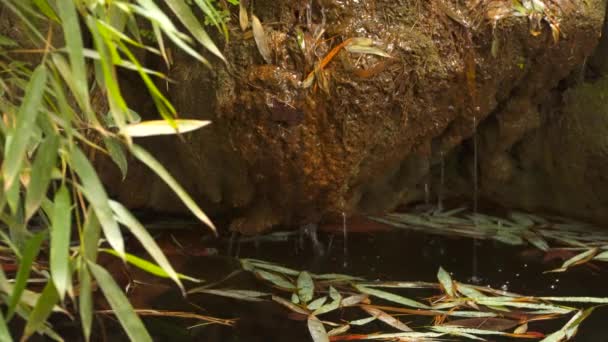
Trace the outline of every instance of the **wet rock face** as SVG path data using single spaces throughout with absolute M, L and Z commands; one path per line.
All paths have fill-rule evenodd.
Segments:
M 471 9 L 457 1 L 384 0 L 380 1 L 330 0 L 306 1 L 278 0 L 256 0 L 254 11 L 264 25 L 272 55 L 267 63 L 259 53 L 251 32 L 241 32 L 236 25 L 231 29 L 231 41 L 223 50 L 230 64 L 216 63 L 212 71 L 179 53 L 168 75 L 177 82 L 166 87 L 181 116 L 213 120 L 213 125 L 183 139 L 157 138 L 144 141 L 208 211 L 233 217 L 232 228 L 247 233 L 257 233 L 278 224 L 300 224 L 352 213 L 367 214 L 391 210 L 400 203 L 423 199 L 422 189 L 434 164 L 469 137 L 480 123 L 489 128 L 482 138 L 493 141 L 483 145 L 482 169 L 495 184 L 507 184 L 517 176 L 518 165 L 509 154 L 529 131 L 554 121 L 540 113 L 540 105 L 549 99 L 553 89 L 595 49 L 604 19 L 604 0 L 589 0 L 558 14 L 562 37 L 555 43 L 547 21 L 540 21 L 540 34 L 531 35 L 529 18 L 496 15 L 504 1 L 476 1 Z M 167 211 L 184 210 L 166 187 L 134 165 L 124 187 L 110 180 L 115 194 L 129 205 Z M 348 38 L 369 37 L 392 58 L 333 49 Z M 318 69 L 310 87 L 303 87 L 303 81 L 320 61 L 338 51 L 324 69 Z M 465 151 L 456 159 L 468 159 Z

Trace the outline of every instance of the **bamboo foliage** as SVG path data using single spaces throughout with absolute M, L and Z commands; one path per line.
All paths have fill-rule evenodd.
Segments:
M 205 22 L 212 24 L 227 37 L 226 18 L 213 0 L 164 0 L 165 7 L 151 0 L 0 0 L 0 10 L 19 23 L 12 32 L 0 33 L 0 152 L 2 156 L 0 181 L 0 242 L 16 260 L 19 268 L 15 274 L 6 274 L 0 266 L 0 301 L 4 304 L 0 314 L 0 340 L 11 340 L 7 324 L 17 316 L 26 321 L 22 339 L 38 333 L 55 340 L 62 340 L 46 321 L 53 312 L 68 314 L 67 305 L 79 308 L 84 336 L 89 340 L 93 319 L 93 283 L 97 284 L 129 337 L 137 341 L 150 341 L 151 337 L 134 309 L 110 273 L 97 263 L 98 251 L 109 253 L 153 274 L 172 279 L 183 290 L 182 282 L 199 280 L 177 273 L 154 240 L 137 219 L 120 203 L 111 201 L 88 155 L 89 150 L 94 149 L 110 156 L 123 173 L 129 172 L 125 154 L 132 153 L 168 183 L 194 214 L 214 231 L 214 226 L 201 209 L 164 167 L 148 152 L 133 143 L 134 137 L 187 132 L 203 127 L 210 122 L 178 119 L 175 109 L 155 84 L 153 78 L 168 79 L 166 75 L 146 68 L 137 58 L 133 48 L 160 55 L 169 63 L 166 41 L 210 67 L 210 58 L 225 61 L 221 51 L 206 32 Z M 140 75 L 163 120 L 144 122 L 130 108 L 123 95 L 117 75 L 118 68 L 130 69 Z M 121 225 L 134 235 L 151 257 L 152 262 L 135 257 L 126 251 Z M 50 273 L 38 268 L 37 258 L 43 248 L 49 248 Z M 46 283 L 41 292 L 27 287 L 29 276 L 46 278 Z M 110 113 L 100 113 L 93 103 L 95 96 L 103 96 Z M 155 39 L 143 40 L 142 25 L 151 27 Z M 198 46 L 203 47 L 213 57 L 204 57 Z M 174 17 L 186 28 L 185 33 L 179 29 Z M 85 36 L 91 38 L 91 48 L 86 48 Z M 198 7 L 207 18 L 196 17 Z

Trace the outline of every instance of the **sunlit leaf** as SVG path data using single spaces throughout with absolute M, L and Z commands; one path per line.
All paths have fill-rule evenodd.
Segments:
M 338 291 L 332 286 L 330 286 L 329 289 L 329 297 L 333 300 L 330 302 L 325 304 L 318 308 L 319 309 L 314 310 L 313 315 L 317 316 L 320 315 L 333 311 L 339 308 L 340 308 L 342 297 Z
M 412 331 L 412 329 L 405 324 L 394 317 L 379 309 L 372 307 L 366 306 L 362 306 L 362 309 L 379 320 L 401 331 Z
M 43 328 L 54 307 L 59 300 L 59 295 L 53 283 L 48 281 L 35 306 L 30 314 L 24 330 L 24 337 L 30 336 Z
M 252 15 L 251 21 L 253 34 L 258 50 L 266 63 L 272 64 L 272 51 L 269 44 L 268 39 L 263 26 L 257 16 Z
M 275 286 L 279 287 L 279 288 L 288 290 L 292 290 L 296 289 L 296 286 L 292 283 L 288 281 L 283 277 L 279 275 L 269 272 L 261 270 L 257 270 L 256 269 L 255 274 L 260 277 L 260 278 L 270 282 Z
M 312 278 L 308 272 L 304 271 L 299 274 L 297 281 L 297 287 L 298 295 L 300 299 L 303 303 L 307 303 L 313 299 L 314 293 L 314 284 Z
M 327 296 L 323 296 L 323 297 L 318 298 L 311 302 L 307 305 L 307 309 L 312 310 L 316 310 L 323 306 L 327 300 Z
M 241 30 L 244 31 L 248 28 L 249 24 L 249 20 L 247 10 L 245 6 L 245 1 L 247 0 L 243 0 L 239 1 L 239 22 Z
M 211 123 L 210 121 L 198 120 L 175 119 L 174 123 L 177 127 L 173 127 L 170 122 L 163 120 L 157 120 L 145 121 L 125 126 L 123 133 L 132 137 L 142 137 L 164 135 L 170 135 L 190 132 L 206 126 Z
M 122 177 L 123 181 L 126 177 L 128 168 L 128 164 L 127 159 L 122 146 L 119 141 L 115 138 L 109 137 L 104 137 L 104 143 L 107 149 L 109 155 L 114 162 L 118 167 L 121 172 Z
M 198 293 L 202 293 L 209 294 L 231 298 L 247 301 L 258 302 L 265 300 L 261 297 L 266 297 L 271 295 L 270 293 L 266 293 L 262 292 L 247 290 L 220 289 L 196 288 L 188 291 L 189 294 Z
M 453 285 L 453 281 L 450 275 L 441 267 L 440 267 L 438 272 L 437 277 L 442 286 L 442 287 L 447 294 L 452 297 L 455 295 L 454 287 Z

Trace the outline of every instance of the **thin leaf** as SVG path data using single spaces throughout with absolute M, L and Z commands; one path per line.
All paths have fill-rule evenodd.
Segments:
M 107 149 L 109 155 L 114 162 L 118 167 L 121 173 L 123 181 L 126 177 L 128 169 L 128 163 L 122 146 L 119 141 L 115 138 L 109 137 L 104 137 L 104 143 Z
M 127 334 L 132 341 L 145 342 L 153 342 L 151 338 L 142 322 L 133 309 L 127 298 L 115 282 L 112 276 L 102 267 L 91 262 L 88 262 L 88 266 L 104 295 Z
M 190 210 L 196 217 L 212 229 L 213 232 L 218 233 L 214 225 L 198 206 L 194 201 L 170 174 L 162 164 L 158 162 L 155 158 L 142 148 L 134 144 L 132 147 L 132 153 L 136 158 L 145 164 L 164 180 Z
M 300 314 L 308 316 L 310 313 L 308 310 L 304 309 L 297 305 L 289 301 L 277 296 L 272 296 L 272 300 L 286 307 L 292 311 Z
M 59 296 L 53 282 L 47 282 L 47 283 L 34 308 L 28 318 L 24 331 L 24 340 L 36 332 L 42 330 L 44 327 L 56 304 L 59 300 Z
M 91 276 L 87 267 L 86 266 L 86 261 L 81 259 L 81 268 L 79 271 L 79 288 L 78 307 L 84 336 L 86 341 L 90 341 L 91 334 L 93 315 L 93 306 L 92 287 Z
M 44 65 L 39 65 L 32 74 L 31 78 L 24 91 L 24 98 L 17 114 L 17 121 L 15 130 L 11 137 L 10 146 L 5 150 L 6 154 L 3 162 L 4 190 L 10 189 L 20 171 L 23 164 L 27 147 L 35 125 L 37 115 L 40 109 L 43 95 L 46 83 L 47 74 Z
M 6 292 L 10 293 L 10 298 L 8 302 L 8 308 L 6 312 L 6 316 L 10 320 L 14 313 L 17 306 L 22 299 L 21 297 L 23 293 L 32 268 L 31 269 L 32 264 L 39 252 L 42 243 L 46 235 L 43 231 L 32 236 L 25 244 L 19 264 L 19 268 L 13 285 L 11 290 Z
M 394 317 L 379 309 L 373 308 L 375 307 L 362 306 L 362 309 L 371 315 L 385 323 L 401 331 L 412 331 L 412 329 L 405 324 Z
M 87 158 L 78 147 L 73 147 L 70 157 L 70 164 L 82 181 L 82 190 L 84 194 L 89 201 L 95 213 L 96 217 L 100 223 L 105 236 L 112 248 L 116 251 L 124 258 L 124 241 L 118 224 L 109 205 L 109 198 L 98 177 L 97 173 Z
M 297 287 L 298 295 L 300 299 L 303 303 L 307 303 L 313 299 L 314 293 L 314 284 L 312 278 L 308 272 L 304 271 L 299 274 L 297 281 Z
M 30 181 L 27 190 L 25 204 L 25 218 L 27 222 L 35 213 L 39 207 L 42 200 L 46 195 L 51 178 L 51 172 L 49 172 L 55 165 L 60 141 L 58 136 L 54 135 L 48 137 L 41 143 L 32 166 Z
M 290 282 L 283 277 L 279 275 L 269 272 L 261 270 L 258 270 L 254 273 L 261 278 L 272 283 L 273 285 L 286 290 L 292 290 L 296 289 L 295 285 Z
M 393 302 L 404 305 L 404 306 L 425 309 L 429 309 L 429 306 L 407 298 L 398 295 L 383 291 L 366 287 L 359 285 L 355 285 L 355 288 L 359 291 L 363 293 L 383 299 L 388 301 Z
M 69 287 L 71 282 L 71 274 L 69 264 L 69 253 L 71 230 L 71 203 L 69 191 L 65 185 L 62 185 L 55 195 L 53 210 L 52 223 L 50 234 L 50 269 L 53 281 L 58 294 L 62 301 L 66 291 Z
M 167 5 L 169 6 L 184 25 L 201 44 L 207 49 L 225 62 L 225 58 L 206 32 L 187 4 L 182 0 L 166 0 Z
M 454 297 L 455 293 L 453 283 L 453 281 L 450 275 L 441 267 L 440 267 L 438 272 L 437 277 L 442 286 L 444 290 L 450 297 Z
M 240 28 L 244 31 L 248 28 L 249 24 L 249 20 L 247 10 L 245 6 L 245 0 L 241 0 L 240 2 L 239 0 L 239 20 Z
M 320 315 L 333 311 L 339 308 L 340 308 L 342 297 L 340 294 L 334 287 L 330 286 L 329 289 L 329 295 L 332 300 L 332 302 L 325 304 L 317 309 L 312 314 L 316 316 Z
M 171 123 L 165 120 L 152 120 L 128 125 L 124 128 L 123 133 L 131 137 L 143 137 L 163 135 L 170 135 L 190 132 L 201 128 L 211 123 L 210 121 L 196 120 L 177 119 L 172 122 L 176 125 L 172 127 Z
M 329 342 L 330 340 L 325 328 L 322 322 L 314 315 L 310 315 L 307 321 L 307 325 L 311 336 L 314 342 Z

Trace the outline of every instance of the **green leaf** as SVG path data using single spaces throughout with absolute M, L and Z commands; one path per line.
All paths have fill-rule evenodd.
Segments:
M 82 243 L 80 247 L 82 252 L 82 256 L 89 261 L 95 262 L 97 258 L 99 238 L 100 234 L 100 224 L 94 211 L 91 205 L 88 210 L 86 214 L 86 218 L 83 227 L 82 239 Z
M 19 268 L 16 276 L 14 285 L 13 285 L 10 298 L 8 302 L 7 317 L 10 321 L 15 311 L 15 309 L 21 300 L 21 296 L 25 289 L 31 270 L 32 264 L 39 252 L 42 243 L 46 235 L 45 232 L 41 232 L 32 236 L 26 243 L 22 253 L 22 257 L 19 263 Z
M 87 267 L 86 266 L 86 260 L 80 259 L 79 281 L 80 289 L 78 299 L 79 311 L 83 331 L 86 341 L 90 340 L 93 316 L 93 305 L 92 290 L 91 277 Z
M 0 34 L 0 46 L 3 46 L 14 47 L 19 45 L 12 39 Z
M 362 293 L 377 297 L 388 301 L 393 302 L 404 305 L 404 306 L 425 309 L 429 309 L 429 306 L 407 298 L 387 292 L 375 289 L 374 289 L 359 285 L 354 285 L 355 288 Z
M 69 287 L 71 282 L 71 274 L 69 264 L 69 253 L 71 230 L 71 201 L 69 191 L 65 185 L 62 185 L 55 195 L 52 220 L 52 225 L 50 235 L 50 269 L 52 278 L 60 298 L 63 300 L 66 291 Z
M 174 125 L 166 120 L 152 120 L 128 125 L 124 128 L 123 133 L 132 137 L 141 137 L 179 134 L 189 132 L 199 129 L 211 123 L 210 121 L 181 119 L 176 119 L 172 121 Z
M 298 295 L 302 303 L 307 303 L 313 299 L 314 293 L 314 283 L 309 273 L 304 271 L 299 274 L 297 281 L 297 289 Z
M 194 201 L 169 173 L 164 166 L 160 163 L 150 154 L 145 150 L 137 145 L 133 144 L 132 149 L 132 153 L 136 158 L 145 164 L 157 174 L 178 196 L 193 214 L 200 220 L 213 230 L 217 235 L 217 231 L 214 225 Z
M 13 341 L 5 319 L 3 314 L 0 309 L 0 341 Z
M 225 62 L 226 60 L 215 44 L 206 32 L 187 4 L 182 0 L 166 0 L 167 5 L 169 6 L 184 25 L 201 44 L 207 49 Z
M 53 309 L 59 300 L 59 296 L 53 282 L 48 281 L 35 306 L 30 314 L 25 327 L 23 340 L 26 340 L 30 336 L 36 332 L 43 330 L 48 318 L 53 311 Z
M 570 267 L 575 266 L 586 262 L 593 258 L 598 252 L 598 248 L 592 248 L 575 256 L 565 261 L 560 268 L 549 271 L 547 272 L 562 272 L 566 271 Z
M 58 135 L 53 135 L 48 137 L 41 143 L 32 166 L 30 181 L 27 190 L 25 204 L 25 213 L 26 221 L 32 217 L 38 209 L 42 200 L 46 195 L 51 178 L 51 174 L 50 170 L 55 166 L 60 141 Z
M 76 100 L 87 117 L 94 125 L 98 125 L 98 121 L 91 108 L 89 94 L 89 90 L 87 78 L 87 72 L 84 55 L 84 48 L 82 38 L 83 36 L 75 3 L 74 1 L 56 1 L 58 13 L 62 23 L 62 31 L 63 31 L 70 63 L 70 75 L 63 74 L 64 79 L 69 78 L 72 85 L 71 89 Z
M 110 201 L 110 206 L 114 212 L 118 221 L 129 229 L 131 233 L 135 236 L 144 248 L 157 263 L 160 267 L 160 269 L 153 267 L 156 266 L 142 259 L 131 257 L 131 261 L 135 263 L 135 265 L 150 273 L 170 278 L 184 291 L 180 278 L 156 242 L 149 233 L 129 211 L 121 204 L 114 201 Z M 189 278 L 187 279 L 191 280 L 194 278 Z
M 332 300 L 332 302 L 323 305 L 319 308 L 314 311 L 312 315 L 319 315 L 324 314 L 330 312 L 339 308 L 342 300 L 342 296 L 340 294 L 334 287 L 330 286 L 329 289 L 329 295 Z
M 318 298 L 307 305 L 307 309 L 310 310 L 316 310 L 323 306 L 327 300 L 327 296 L 323 296 L 323 297 Z
M 159 266 L 149 261 L 131 254 L 126 253 L 126 261 L 131 264 L 144 271 L 162 278 L 172 278 L 169 273 Z M 201 282 L 201 280 L 178 273 L 176 273 L 178 278 L 181 279 L 199 283 Z M 114 250 L 102 248 L 100 251 L 107 253 L 120 258 L 120 256 Z
M 282 289 L 289 290 L 293 290 L 297 288 L 290 282 L 283 277 L 279 275 L 261 270 L 256 270 L 255 273 L 256 275 L 265 280 L 270 282 L 274 285 Z
M 121 171 L 123 181 L 126 177 L 128 168 L 128 163 L 122 146 L 119 141 L 115 138 L 111 137 L 104 137 L 104 143 L 111 158 Z
M 21 105 L 18 110 L 16 128 L 14 132 L 11 136 L 12 138 L 6 152 L 3 164 L 4 188 L 6 190 L 10 189 L 16 179 L 23 164 L 28 144 L 34 128 L 37 115 L 40 109 L 45 88 L 47 75 L 44 65 L 39 65 L 32 74 L 31 78 L 24 91 L 25 96 Z
M 451 297 L 454 297 L 455 294 L 453 285 L 453 281 L 450 275 L 441 267 L 440 267 L 437 275 L 438 279 L 446 293 Z
M 153 342 L 151 338 L 142 322 L 135 312 L 128 299 L 115 282 L 112 276 L 102 267 L 92 262 L 88 262 L 88 266 L 91 272 L 97 281 L 98 285 L 127 334 L 132 341 L 145 342 Z
M 124 259 L 124 241 L 118 224 L 114 217 L 109 204 L 109 199 L 95 170 L 89 161 L 79 148 L 74 146 L 71 153 L 69 163 L 81 179 L 82 185 L 82 191 L 90 203 L 102 227 L 105 236 L 112 248 L 118 252 Z
M 52 7 L 48 4 L 47 0 L 33 0 L 33 2 L 44 15 L 57 22 L 59 22 L 59 19 L 56 14 Z
M 330 340 L 323 323 L 315 316 L 311 314 L 308 318 L 307 323 L 310 334 L 314 342 L 329 342 Z
M 224 289 L 226 290 L 218 289 L 196 288 L 188 291 L 189 294 L 196 293 L 202 293 L 209 294 L 231 298 L 247 301 L 258 302 L 263 301 L 262 297 L 270 296 L 272 294 L 262 292 L 246 290 L 242 290 Z

